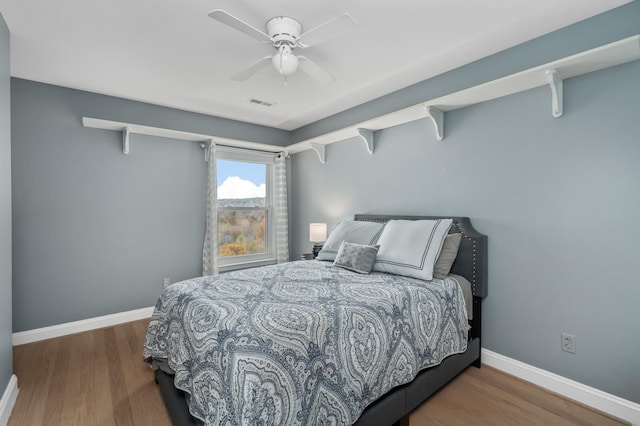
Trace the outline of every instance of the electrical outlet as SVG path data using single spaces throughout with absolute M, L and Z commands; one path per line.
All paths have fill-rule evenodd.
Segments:
M 170 279 L 169 277 L 165 277 L 163 280 L 163 288 L 166 288 L 171 284 Z
M 571 334 L 566 333 L 562 333 L 561 336 L 561 347 L 562 351 L 568 352 L 574 354 L 576 353 L 576 336 Z

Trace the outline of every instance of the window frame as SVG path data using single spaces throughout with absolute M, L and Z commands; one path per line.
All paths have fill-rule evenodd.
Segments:
M 223 160 L 249 163 L 266 164 L 265 184 L 266 188 L 265 201 L 265 207 L 217 207 L 218 200 L 216 191 L 216 218 L 220 211 L 248 210 L 265 211 L 265 253 L 257 254 L 248 254 L 237 256 L 222 257 L 216 252 L 219 272 L 224 272 L 251 267 L 267 265 L 276 263 L 276 234 L 275 229 L 276 225 L 275 192 L 273 187 L 275 180 L 275 154 L 261 151 L 255 151 L 241 148 L 225 147 L 217 146 L 215 157 L 217 175 L 217 160 Z M 218 187 L 223 182 L 215 182 Z

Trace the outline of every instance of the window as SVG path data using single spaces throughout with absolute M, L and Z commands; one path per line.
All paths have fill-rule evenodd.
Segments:
M 223 269 L 231 269 L 235 266 L 251 263 L 269 263 L 275 260 L 275 220 L 272 184 L 274 169 L 274 155 L 219 147 L 216 153 L 218 234 L 218 264 Z

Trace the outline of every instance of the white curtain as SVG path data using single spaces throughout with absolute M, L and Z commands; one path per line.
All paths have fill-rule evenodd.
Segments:
M 275 169 L 275 180 L 274 184 L 275 200 L 276 242 L 276 258 L 278 263 L 289 262 L 288 229 L 287 187 L 286 168 L 286 161 L 284 152 L 276 156 L 274 165 Z
M 215 144 L 212 143 L 208 151 L 207 195 L 206 208 L 206 220 L 205 235 L 203 247 L 203 276 L 214 275 L 218 274 L 218 264 L 217 260 L 218 250 L 217 225 L 218 224 L 216 204 L 217 200 L 217 176 L 216 167 Z

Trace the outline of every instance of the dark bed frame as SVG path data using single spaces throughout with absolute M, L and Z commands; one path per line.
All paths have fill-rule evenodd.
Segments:
M 395 388 L 370 405 L 362 414 L 355 424 L 357 426 L 387 426 L 391 425 L 408 426 L 410 413 L 446 384 L 471 365 L 481 368 L 481 338 L 482 300 L 487 294 L 487 236 L 475 231 L 468 217 L 453 217 L 453 224 L 449 233 L 463 233 L 457 257 L 450 272 L 463 276 L 469 280 L 472 286 L 473 300 L 473 318 L 470 322 L 468 349 L 463 353 L 449 356 L 437 366 L 429 368 L 419 373 L 413 381 L 405 385 Z M 174 387 L 172 376 L 159 370 L 154 373 L 173 426 L 189 426 L 198 424 L 189 412 L 184 392 Z M 409 216 L 356 214 L 354 220 L 384 223 L 392 219 L 412 220 L 450 218 L 450 216 Z

